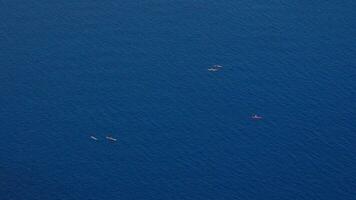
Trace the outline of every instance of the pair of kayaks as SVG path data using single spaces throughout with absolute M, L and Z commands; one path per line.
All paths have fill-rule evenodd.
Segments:
M 221 70 L 223 66 L 219 65 L 213 65 L 212 67 L 208 68 L 208 71 L 215 72 Z
M 104 137 L 108 140 L 113 141 L 117 141 L 117 139 L 113 137 L 109 136 Z M 90 138 L 97 141 L 98 140 L 100 140 L 98 138 L 94 136 L 90 136 Z

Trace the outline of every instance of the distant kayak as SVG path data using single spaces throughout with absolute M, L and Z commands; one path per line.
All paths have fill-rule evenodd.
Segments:
M 212 71 L 215 72 L 219 70 L 220 69 L 212 68 L 208 68 L 208 71 Z
M 254 119 L 262 119 L 263 117 L 256 114 L 254 114 L 254 116 L 253 114 L 251 118 Z
M 97 141 L 99 139 L 94 136 L 90 136 L 90 138 Z
M 109 136 L 106 136 L 106 139 L 112 141 L 117 141 L 117 139 Z

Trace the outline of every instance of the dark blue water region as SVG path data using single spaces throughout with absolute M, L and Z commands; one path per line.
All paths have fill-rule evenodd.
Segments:
M 245 1 L 179 0 L 142 0 L 105 1 L 89 0 L 49 1 L 1 0 L 0 5 L 0 196 L 0 200 L 135 200 L 267 200 L 354 200 L 356 196 L 356 103 L 356 44 L 356 2 L 351 0 L 329 1 L 290 1 L 268 0 Z M 206 70 L 216 64 L 224 66 L 220 71 L 213 72 Z M 115 143 L 104 138 L 108 135 L 118 139 Z M 261 120 L 250 119 L 253 114 L 263 116 Z M 89 136 L 98 137 L 96 141 Z

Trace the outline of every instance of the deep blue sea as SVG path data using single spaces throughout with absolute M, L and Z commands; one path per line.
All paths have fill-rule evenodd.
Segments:
M 266 0 L 176 0 L 70 0 L 66 1 L 36 0 L 0 0 L 0 200 L 356 200 L 356 0 L 302 0 L 298 1 Z M 206 70 L 216 64 L 224 66 L 220 71 L 213 72 Z M 264 116 L 261 120 L 250 119 L 253 114 Z M 117 138 L 116 143 L 105 139 L 107 135 Z M 92 140 L 90 136 L 98 137 L 98 141 Z

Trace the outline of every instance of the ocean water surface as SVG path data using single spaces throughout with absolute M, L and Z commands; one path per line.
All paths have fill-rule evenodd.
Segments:
M 356 2 L 351 0 L 323 1 L 238 0 L 234 1 L 190 0 L 117 0 L 82 0 L 60 1 L 38 0 L 0 0 L 0 200 L 135 200 L 312 200 L 356 200 L 356 44 Z M 217 72 L 211 72 L 206 69 L 215 64 L 224 66 Z M 263 116 L 262 120 L 251 120 L 252 113 Z M 105 139 L 107 135 L 117 138 L 115 143 Z M 98 141 L 91 140 L 90 136 L 98 137 Z

